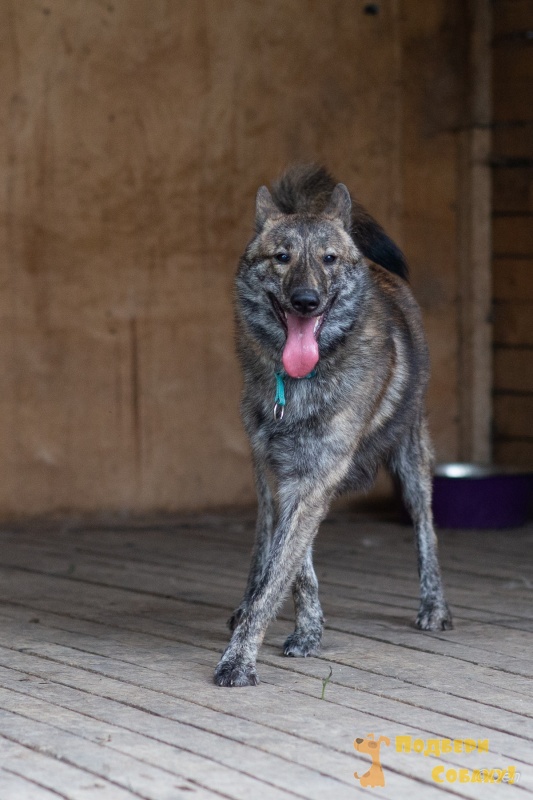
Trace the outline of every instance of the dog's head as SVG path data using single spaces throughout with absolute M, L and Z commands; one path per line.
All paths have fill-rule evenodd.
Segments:
M 321 213 L 283 214 L 275 203 L 265 185 L 258 190 L 256 205 L 256 235 L 247 248 L 241 261 L 237 277 L 238 312 L 241 319 L 262 347 L 269 347 L 275 357 L 281 356 L 285 371 L 292 377 L 301 378 L 312 372 L 321 356 L 333 349 L 353 324 L 353 316 L 364 272 L 362 255 L 350 235 L 351 219 L 351 197 L 344 184 L 338 184 L 333 191 L 329 202 Z

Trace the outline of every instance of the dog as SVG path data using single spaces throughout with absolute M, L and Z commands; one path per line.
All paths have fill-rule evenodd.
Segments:
M 428 352 L 419 309 L 407 282 L 407 265 L 403 254 L 375 220 L 352 199 L 346 185 L 336 182 L 322 166 L 291 167 L 271 190 L 262 185 L 256 197 L 256 232 L 240 260 L 235 283 L 235 308 L 238 354 L 244 375 L 242 418 L 251 444 L 258 500 L 255 544 L 244 598 L 228 622 L 233 635 L 215 670 L 215 683 L 222 686 L 257 685 L 256 657 L 266 629 L 291 586 L 295 609 L 295 629 L 284 642 L 284 655 L 304 657 L 318 653 L 324 623 L 312 557 L 312 543 L 334 497 L 348 490 L 367 490 L 383 463 L 402 486 L 404 502 L 414 522 L 420 582 L 420 604 L 416 624 L 421 630 L 443 630 L 453 626 L 442 585 L 431 509 L 432 455 L 423 401 L 429 374 Z

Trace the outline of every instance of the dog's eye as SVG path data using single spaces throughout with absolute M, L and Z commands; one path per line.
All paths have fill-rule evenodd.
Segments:
M 338 257 L 334 254 L 325 254 L 323 258 L 323 262 L 326 264 L 332 264 L 336 262 Z
M 285 264 L 289 263 L 290 259 L 290 254 L 284 252 L 280 252 L 275 254 L 275 258 L 278 263 Z

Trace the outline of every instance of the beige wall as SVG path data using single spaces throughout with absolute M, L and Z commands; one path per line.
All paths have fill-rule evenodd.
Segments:
M 383 0 L 378 16 L 367 15 L 359 0 L 271 0 L 267 4 L 243 0 L 58 0 L 48 3 L 0 0 L 0 327 L 0 516 L 62 510 L 189 508 L 251 502 L 253 495 L 248 450 L 238 417 L 239 375 L 233 349 L 231 286 L 236 260 L 251 232 L 254 191 L 293 160 L 322 160 L 343 179 L 403 246 L 412 266 L 412 282 L 424 309 L 433 360 L 430 418 L 439 457 L 452 458 L 457 454 L 457 138 L 463 103 L 463 3 L 446 0 Z

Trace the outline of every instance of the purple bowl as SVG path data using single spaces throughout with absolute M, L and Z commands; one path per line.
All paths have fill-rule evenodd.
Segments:
M 533 474 L 526 471 L 504 467 L 487 467 L 474 464 L 454 463 L 439 465 L 435 471 L 433 485 L 433 511 L 436 525 L 445 528 L 499 528 L 518 527 L 525 524 L 529 516 L 533 492 Z

